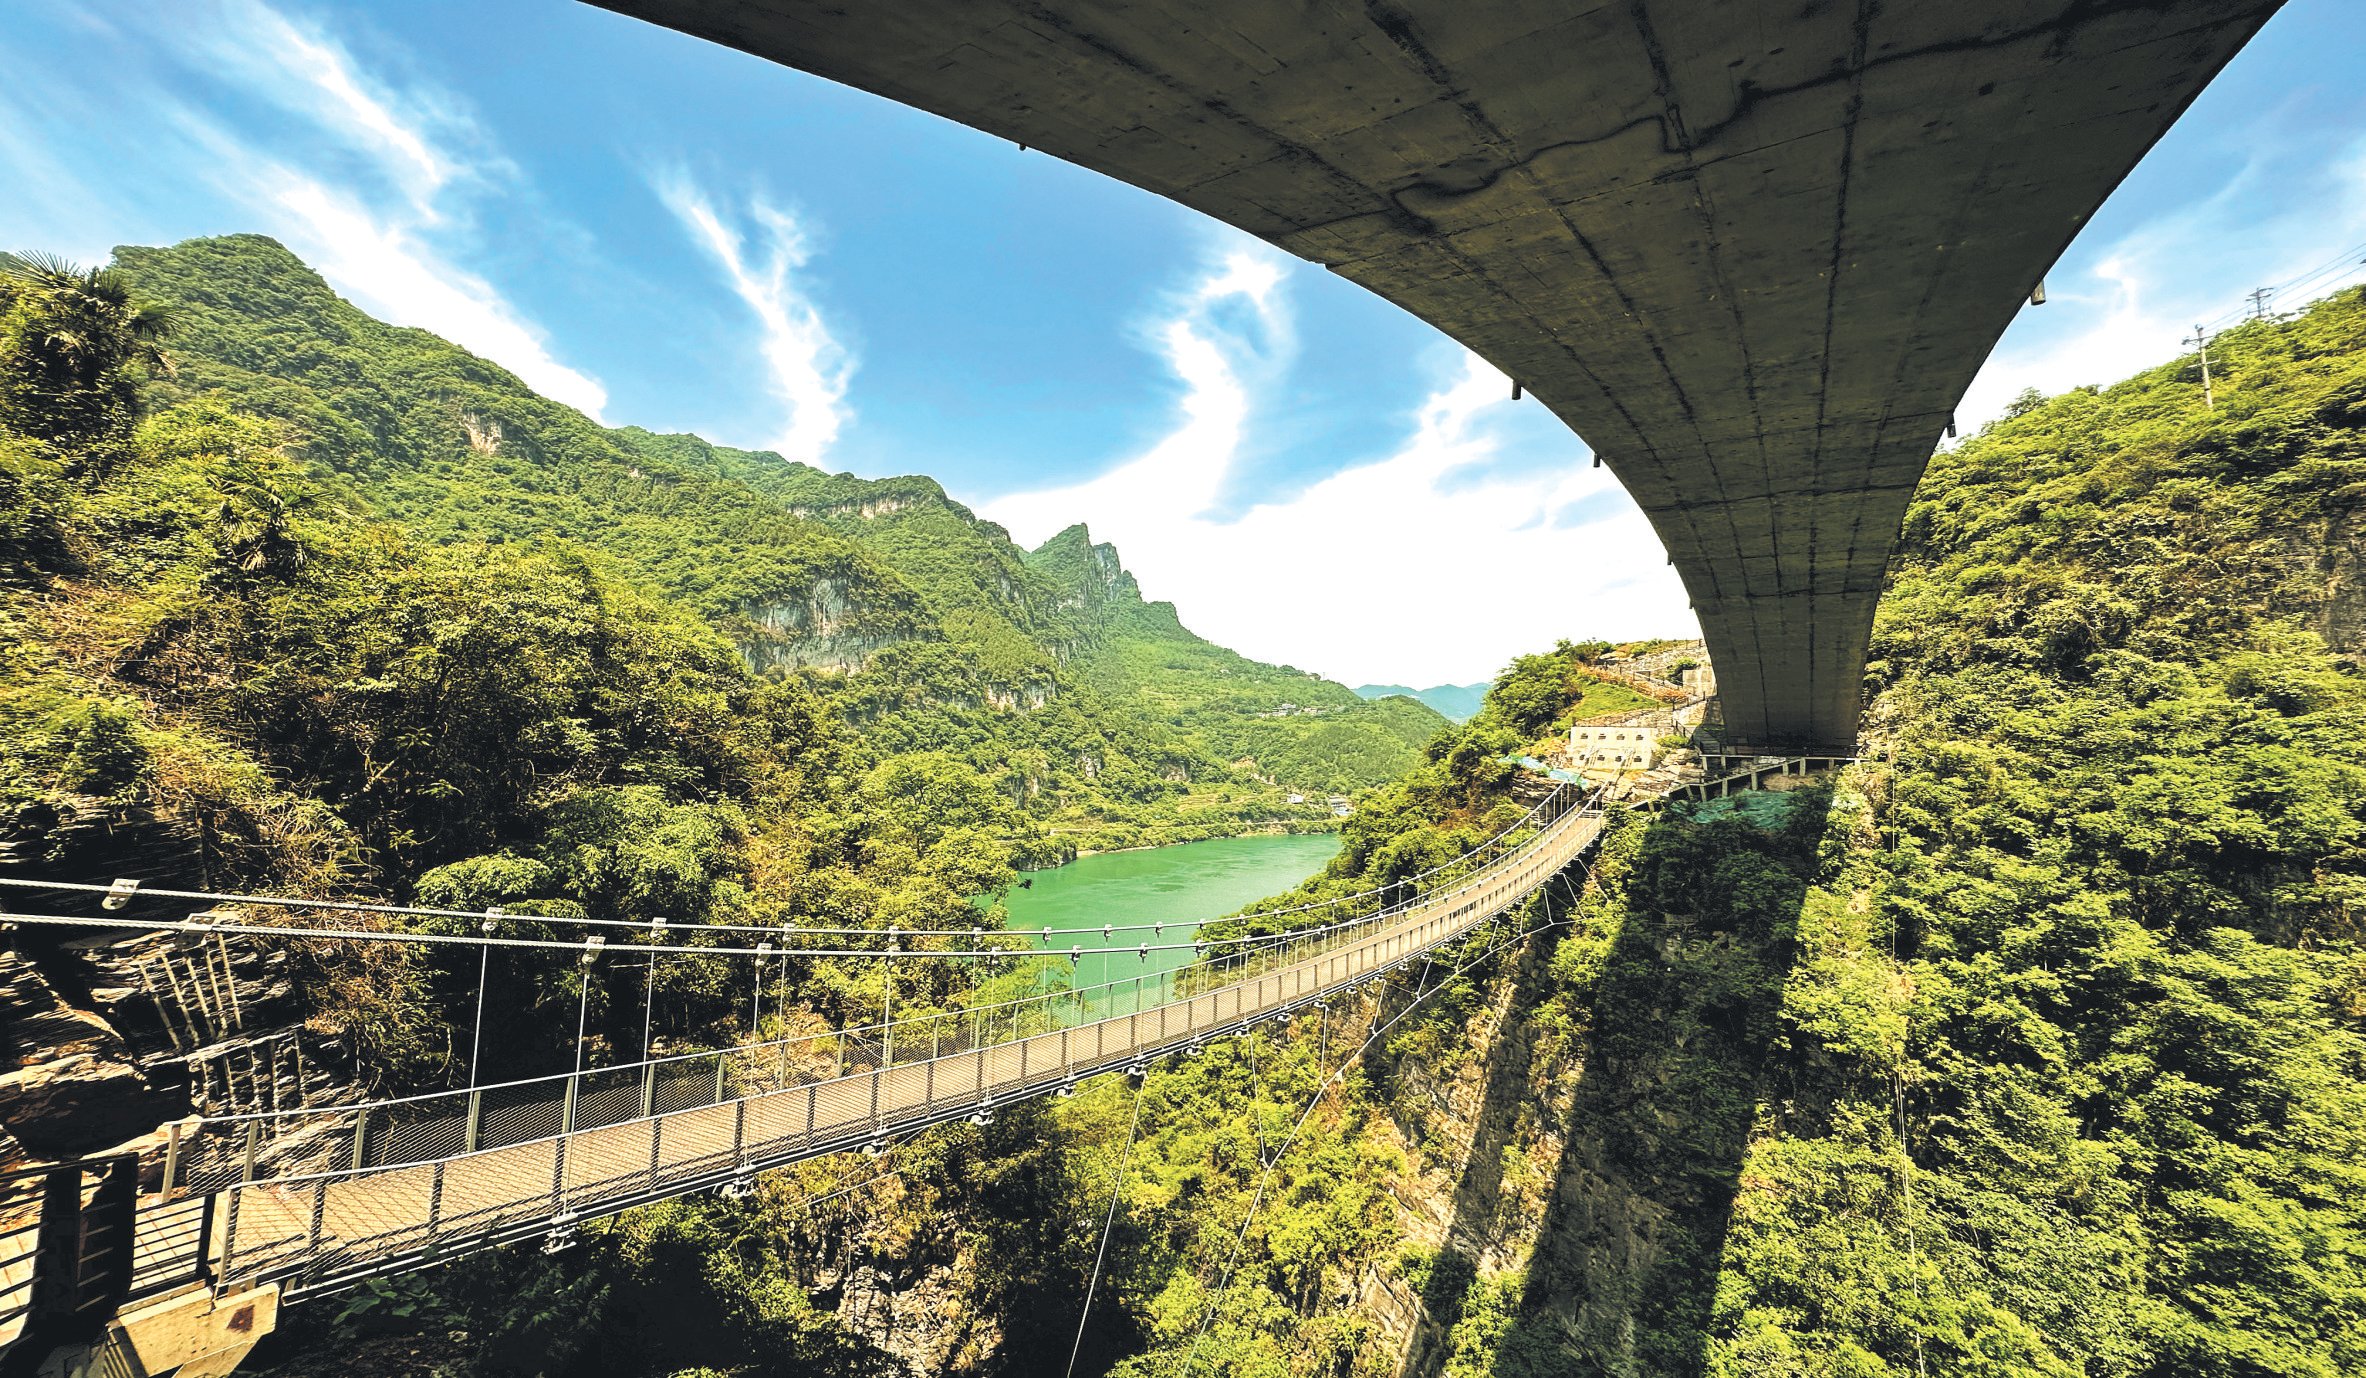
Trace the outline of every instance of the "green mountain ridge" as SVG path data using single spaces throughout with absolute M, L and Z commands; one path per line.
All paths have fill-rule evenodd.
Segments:
M 1453 1378 L 2336 1378 L 2366 1371 L 2366 536 L 2366 291 L 2349 289 L 2290 321 L 2255 320 L 2213 338 L 2215 409 L 2182 359 L 2111 386 L 2036 397 L 1934 459 L 1914 498 L 1872 639 L 1865 760 L 1807 787 L 1613 815 L 1597 855 L 1459 949 L 1284 1023 L 886 1147 L 766 1173 L 744 1201 L 700 1193 L 587 1227 L 572 1250 L 488 1249 L 284 1314 L 265 1362 L 281 1375 L 995 1375 L 1052 1372 L 1075 1351 L 1115 1378 L 1202 1372 Z M 527 533 L 595 509 L 560 465 L 504 474 L 528 444 L 400 388 L 388 424 L 460 427 L 442 520 L 501 526 L 434 540 L 359 513 L 371 496 L 325 448 L 310 475 L 277 453 L 275 428 L 196 395 L 194 350 L 166 408 L 135 415 L 136 316 L 102 284 L 28 289 L 0 279 L 0 857 L 80 875 L 169 873 L 348 894 L 367 882 L 467 910 L 857 927 L 973 921 L 969 896 L 1009 883 L 1010 833 L 1061 819 L 1021 810 L 1009 766 L 885 742 L 1001 727 L 1030 713 L 943 706 L 965 684 L 944 625 L 1000 635 L 998 675 L 1051 674 L 1048 703 L 1207 751 L 1192 713 L 1243 731 L 1328 725 L 1331 686 L 1176 635 L 1082 527 L 1020 552 L 908 481 L 813 480 L 801 514 L 673 442 L 580 433 L 638 478 L 627 529 L 684 492 L 729 502 L 754 566 L 794 548 L 846 594 L 908 610 L 915 631 L 861 653 L 859 672 L 788 666 L 761 678 L 692 600 L 744 573 Z M 604 1064 L 654 1020 L 661 1050 L 1009 998 L 1043 972 L 814 959 L 777 973 L 755 1031 L 745 959 L 589 966 L 492 963 L 494 1076 L 566 1067 L 582 1020 Z M 1518 820 L 1536 785 L 1503 758 L 1590 707 L 1593 645 L 1517 658 L 1470 722 L 1433 738 L 1412 769 L 1361 798 L 1329 868 L 1238 920 L 1239 932 L 1304 922 L 1294 900 L 1371 893 L 1456 858 Z M 294 944 L 291 974 L 312 1035 L 348 1042 L 395 1087 L 460 1084 L 454 1042 L 482 967 L 457 952 L 380 957 Z M 114 352 L 83 375 L 56 363 L 66 324 Z M 250 369 L 240 385 L 341 417 L 317 392 Z M 1181 675 L 1240 690 L 1231 704 L 1151 698 Z M 287 325 L 271 347 L 336 360 L 345 346 Z
M 724 633 L 761 675 L 809 678 L 879 755 L 940 750 L 968 763 L 1050 827 L 1089 846 L 1327 817 L 1284 796 L 1353 792 L 1401 772 L 1443 721 L 1400 705 L 1364 705 L 1344 686 L 1241 658 L 1188 632 L 1171 605 L 1146 603 L 1112 551 L 1076 528 L 1029 553 L 921 475 L 869 480 L 684 436 L 605 426 L 534 393 L 505 371 L 425 332 L 384 325 L 352 307 L 274 240 L 244 235 L 116 251 L 121 273 L 175 314 L 174 375 L 149 385 L 162 405 L 212 395 L 287 424 L 291 449 L 359 506 L 435 543 L 564 541 L 608 561 L 619 576 L 694 610 Z
M 1465 685 L 1439 685 L 1417 690 L 1408 686 L 1392 684 L 1384 685 L 1369 684 L 1358 686 L 1354 692 L 1369 700 L 1382 700 L 1393 697 L 1414 699 L 1431 708 L 1452 723 L 1461 724 L 1479 714 L 1492 683 L 1483 681 Z

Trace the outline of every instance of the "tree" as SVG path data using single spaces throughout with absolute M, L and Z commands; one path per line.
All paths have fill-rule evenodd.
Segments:
M 173 325 L 168 312 L 134 299 L 128 280 L 114 268 L 79 268 L 61 258 L 41 253 L 0 254 L 0 426 L 73 450 L 87 450 L 126 435 L 138 411 L 138 374 L 168 372 L 171 363 L 162 346 Z

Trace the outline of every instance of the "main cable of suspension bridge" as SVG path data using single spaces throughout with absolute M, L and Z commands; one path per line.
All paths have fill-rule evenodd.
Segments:
M 583 1220 L 695 1191 L 743 1191 L 757 1172 L 836 1152 L 877 1146 L 950 1120 L 984 1121 L 1012 1102 L 1071 1089 L 1085 1076 L 1128 1070 L 1307 1011 L 1467 937 L 1522 903 L 1589 849 L 1605 824 L 1601 798 L 1564 785 L 1474 857 L 1466 874 L 1442 868 L 1428 890 L 1369 912 L 1231 943 L 1194 940 L 1197 963 L 1080 989 L 1056 983 L 1037 994 L 971 1011 L 933 1012 L 868 1026 L 453 1091 L 369 1102 L 195 1118 L 171 1126 L 158 1190 L 141 1196 L 132 1227 L 133 1272 L 154 1292 L 174 1281 L 201 1280 L 222 1306 L 243 1295 L 298 1296 L 431 1264 L 474 1250 L 535 1238 L 563 1248 Z M 22 916 L 25 920 L 173 928 L 131 919 Z M 312 931 L 248 925 L 248 930 L 302 940 Z M 593 954 L 599 945 L 510 939 Z M 866 948 L 849 955 L 900 956 Z M 416 935 L 354 933 L 389 940 Z

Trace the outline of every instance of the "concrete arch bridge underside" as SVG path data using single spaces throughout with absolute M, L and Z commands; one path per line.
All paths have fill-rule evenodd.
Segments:
M 1846 754 L 1854 743 L 1871 622 L 1906 505 L 1965 388 L 2018 308 L 2092 212 L 2281 0 L 1508 0 L 912 0 L 880 6 L 817 0 L 598 0 L 594 2 L 924 109 L 1172 198 L 1356 281 L 1458 339 L 1523 385 L 1587 440 L 1652 520 L 1686 586 L 1719 674 L 1728 751 Z

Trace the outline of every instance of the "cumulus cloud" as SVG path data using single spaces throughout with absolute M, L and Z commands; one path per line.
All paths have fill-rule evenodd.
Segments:
M 655 179 L 658 195 L 720 269 L 733 292 L 757 318 L 769 385 L 787 411 L 779 431 L 762 445 L 794 460 L 818 465 L 853 413 L 845 398 L 854 367 L 850 352 L 836 339 L 802 286 L 800 274 L 812 256 L 809 237 L 796 217 L 754 194 L 747 198 L 743 214 L 735 216 L 686 175 L 675 171 Z
M 1259 371 L 1271 362 L 1256 338 L 1215 327 L 1227 305 L 1247 306 L 1258 323 L 1283 321 L 1281 266 L 1270 258 L 1234 255 L 1217 264 L 1150 335 L 1185 390 L 1176 425 L 1148 450 L 1083 483 L 1010 495 L 984 502 L 980 510 L 1031 546 L 1073 522 L 1088 522 L 1096 539 L 1113 542 L 1150 597 L 1174 600 L 1195 631 L 1258 658 L 1289 661 L 1347 681 L 1461 682 L 1490 676 L 1514 655 L 1547 647 L 1560 636 L 1690 634 L 1695 623 L 1653 531 L 1606 471 L 1578 462 L 1543 472 L 1505 473 L 1495 467 L 1515 405 L 1507 377 L 1463 351 L 1412 413 L 1404 439 L 1384 458 L 1342 469 L 1284 500 L 1253 504 L 1235 517 L 1216 515 L 1216 496 L 1251 440 Z

